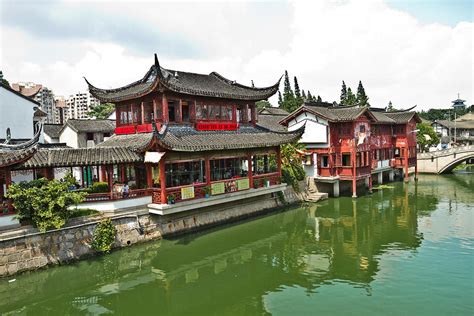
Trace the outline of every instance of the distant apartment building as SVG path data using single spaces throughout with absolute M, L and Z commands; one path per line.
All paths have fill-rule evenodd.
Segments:
M 55 105 L 54 120 L 54 124 L 64 124 L 68 117 L 68 110 L 64 96 L 56 96 L 55 99 Z
M 67 119 L 85 119 L 89 118 L 88 113 L 92 108 L 100 104 L 100 101 L 95 98 L 88 92 L 82 93 L 80 92 L 73 95 L 66 99 L 67 115 Z
M 33 100 L 39 103 L 42 111 L 46 113 L 46 123 L 57 123 L 55 120 L 55 115 L 56 109 L 54 97 L 52 90 L 42 85 L 31 82 L 18 82 L 11 85 L 12 89 Z

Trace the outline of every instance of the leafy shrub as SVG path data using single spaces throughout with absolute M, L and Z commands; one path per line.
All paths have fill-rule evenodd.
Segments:
M 90 193 L 108 193 L 109 191 L 109 187 L 107 182 L 95 182 L 91 187 L 87 188 L 87 192 Z
M 91 245 L 93 249 L 99 252 L 109 252 L 111 249 L 115 239 L 116 229 L 112 222 L 111 218 L 106 218 L 97 224 L 95 231 L 94 231 L 92 243 Z
M 29 182 L 24 182 L 11 185 L 8 190 L 7 197 L 13 200 L 13 205 L 17 212 L 17 218 L 22 221 L 26 221 L 31 220 L 40 232 L 45 232 L 49 227 L 59 228 L 63 226 L 73 211 L 68 209 L 69 206 L 76 205 L 84 200 L 86 193 L 82 192 L 72 192 L 68 190 L 69 187 L 75 185 L 68 180 L 61 181 L 42 178 Z

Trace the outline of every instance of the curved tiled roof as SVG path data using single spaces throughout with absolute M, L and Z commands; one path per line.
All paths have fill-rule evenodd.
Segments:
M 237 83 L 226 78 L 215 72 L 213 72 L 207 75 L 166 69 L 160 66 L 155 54 L 155 63 L 145 75 L 142 79 L 120 88 L 114 89 L 101 89 L 93 86 L 86 80 L 92 95 L 104 102 L 116 102 L 133 99 L 147 94 L 153 90 L 159 83 L 168 89 L 174 92 L 193 95 L 242 100 L 256 101 L 266 99 L 277 92 L 281 78 L 277 83 L 269 87 L 262 88 L 250 87 Z
M 67 167 L 93 165 L 101 165 L 121 163 L 131 163 L 143 161 L 143 157 L 141 155 L 130 149 L 125 147 L 96 147 L 92 148 L 81 148 L 77 149 L 69 148 L 64 148 L 42 149 L 38 150 L 30 159 L 16 167 L 16 169 L 27 169 L 49 167 Z
M 420 124 L 421 120 L 416 112 L 412 111 L 410 112 L 388 112 L 384 113 L 385 115 L 394 120 L 396 124 L 401 124 L 408 123 L 413 117 Z
M 105 141 L 99 144 L 97 147 L 126 147 L 138 151 L 142 151 L 149 145 L 153 138 L 153 133 L 140 133 L 138 134 L 114 135 Z
M 65 124 L 73 129 L 76 133 L 85 132 L 96 132 L 113 133 L 115 129 L 116 124 L 115 120 L 99 119 L 90 120 L 86 119 L 69 119 Z
M 25 149 L 13 150 L 0 149 L 0 167 L 5 167 L 23 162 L 24 161 L 31 157 L 36 151 L 37 150 L 37 146 L 33 146 Z
M 190 127 L 187 128 L 170 126 L 166 131 L 163 136 L 159 137 L 159 142 L 168 148 L 174 151 L 207 151 L 214 150 L 237 149 L 265 147 L 270 147 L 277 146 L 295 141 L 302 135 L 302 131 L 288 132 L 276 132 L 260 127 L 242 127 L 235 131 L 197 131 Z
M 53 138 L 59 138 L 60 134 L 60 132 L 62 129 L 63 125 L 61 124 L 44 124 L 44 133 Z

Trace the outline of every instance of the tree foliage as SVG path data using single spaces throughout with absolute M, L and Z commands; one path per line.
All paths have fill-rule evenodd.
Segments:
M 255 104 L 257 109 L 261 109 L 269 107 L 272 107 L 271 103 L 269 101 L 265 100 L 260 100 L 262 101 L 257 101 Z
M 286 144 L 281 146 L 282 177 L 284 182 L 290 185 L 292 185 L 296 192 L 299 190 L 298 181 L 304 180 L 305 174 L 304 169 L 302 165 L 302 157 L 300 151 L 304 150 L 304 145 L 296 142 L 294 143 Z
M 421 152 L 423 152 L 427 151 L 430 146 L 437 145 L 440 141 L 439 137 L 436 133 L 432 126 L 426 123 L 418 123 L 417 126 L 418 131 L 417 134 L 417 142 L 419 146 Z
M 116 233 L 116 229 L 112 222 L 110 218 L 106 218 L 97 224 L 96 228 L 93 235 L 93 239 L 91 245 L 93 249 L 99 252 L 109 252 L 112 248 L 115 238 Z
M 307 89 L 307 93 L 300 88 L 297 77 L 294 77 L 294 91 L 290 82 L 288 71 L 285 71 L 284 80 L 283 94 L 278 90 L 278 103 L 280 108 L 282 108 L 291 113 L 302 105 L 306 101 L 316 101 L 316 98 L 312 96 L 311 92 Z
M 355 95 L 353 93 L 350 87 L 347 90 L 347 95 L 344 103 L 342 104 L 345 105 L 356 105 L 357 103 L 357 99 Z
M 103 103 L 94 107 L 88 112 L 88 116 L 93 117 L 97 119 L 106 119 L 108 118 L 110 114 L 112 114 L 116 106 L 112 103 Z
M 395 111 L 394 107 L 393 106 L 392 101 L 389 101 L 388 105 L 386 109 L 387 112 L 391 112 Z
M 65 181 L 53 180 L 49 180 L 43 178 L 29 182 L 23 182 L 11 185 L 8 190 L 7 197 L 13 200 L 13 205 L 17 212 L 17 217 L 21 220 L 30 220 L 38 227 L 39 231 L 44 232 L 50 227 L 58 228 L 62 227 L 71 215 L 73 211 L 68 209 L 70 205 L 76 205 L 84 200 L 86 193 L 69 191 L 70 186 L 71 188 L 75 184 L 66 179 Z
M 369 99 L 365 92 L 365 90 L 363 86 L 361 81 L 359 81 L 356 98 L 356 103 L 360 105 L 361 106 L 366 106 L 370 107 L 370 103 L 369 105 L 368 100 Z
M 347 89 L 346 85 L 344 81 L 342 81 L 342 85 L 340 99 L 340 103 L 341 105 L 345 105 L 345 104 L 347 97 Z
M 430 109 L 427 111 L 422 111 L 418 113 L 420 117 L 430 121 L 441 120 L 453 120 L 457 117 L 459 117 L 468 113 L 471 111 L 474 111 L 474 106 L 467 106 L 466 109 L 460 109 L 462 108 L 456 109 L 451 108 L 447 109 Z

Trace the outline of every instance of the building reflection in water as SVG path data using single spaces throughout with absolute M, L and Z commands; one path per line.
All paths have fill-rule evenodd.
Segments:
M 10 311 L 27 310 L 38 314 L 46 313 L 52 305 L 65 312 L 73 313 L 79 311 L 87 313 L 111 312 L 148 314 L 159 310 L 160 314 L 202 314 L 215 309 L 216 303 L 222 313 L 245 314 L 258 312 L 265 313 L 263 296 L 289 286 L 303 287 L 309 292 L 315 292 L 319 287 L 337 280 L 365 288 L 370 293 L 370 284 L 378 274 L 380 255 L 391 249 L 415 250 L 422 243 L 422 237 L 417 231 L 417 205 L 426 205 L 425 197 L 417 197 L 416 192 L 411 192 L 408 185 L 399 185 L 391 189 L 378 191 L 368 197 L 331 199 L 321 203 L 287 211 L 227 227 L 183 237 L 177 240 L 150 243 L 121 251 L 115 252 L 108 256 L 72 266 L 51 269 L 31 274 L 28 290 L 23 292 L 20 281 L 16 289 L 8 288 L 11 300 L 6 300 L 2 309 Z M 6 289 L 0 285 L 0 293 L 7 293 Z M 42 295 L 41 288 L 50 289 Z M 55 289 L 53 284 L 62 284 Z

